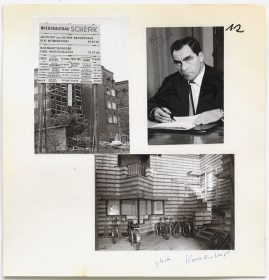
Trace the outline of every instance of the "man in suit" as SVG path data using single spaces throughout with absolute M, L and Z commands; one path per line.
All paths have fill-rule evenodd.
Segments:
M 194 37 L 188 37 L 175 41 L 171 46 L 170 51 L 175 64 L 178 71 L 166 77 L 158 91 L 148 102 L 148 119 L 160 122 L 172 122 L 175 116 L 188 116 L 200 114 L 195 121 L 195 125 L 206 124 L 218 121 L 224 116 L 223 107 L 223 73 L 220 72 L 204 63 L 204 57 L 199 43 Z

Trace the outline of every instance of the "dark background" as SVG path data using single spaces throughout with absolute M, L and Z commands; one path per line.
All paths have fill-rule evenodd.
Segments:
M 224 27 L 159 27 L 155 28 L 147 28 L 147 76 L 147 86 L 148 98 L 152 97 L 157 91 L 166 76 L 177 71 L 170 53 L 170 45 L 176 40 L 189 36 L 195 37 L 200 43 L 205 59 L 205 63 L 221 71 L 224 71 Z

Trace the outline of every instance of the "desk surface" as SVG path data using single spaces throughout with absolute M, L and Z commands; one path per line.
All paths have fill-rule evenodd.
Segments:
M 151 145 L 164 145 L 187 144 L 210 144 L 223 143 L 224 141 L 224 133 L 223 126 L 217 126 L 217 127 L 209 131 L 205 134 L 199 134 L 192 132 L 188 132 L 184 131 L 184 132 L 168 130 L 166 131 L 161 130 L 148 129 L 148 144 Z M 151 122 L 149 120 L 148 124 L 150 127 Z

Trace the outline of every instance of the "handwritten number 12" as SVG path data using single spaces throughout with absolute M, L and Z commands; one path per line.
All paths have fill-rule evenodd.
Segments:
M 230 26 L 225 29 L 225 31 L 230 30 L 230 31 L 235 30 L 237 32 L 242 33 L 246 30 L 241 30 L 241 24 L 236 24 L 238 25 L 231 24 Z

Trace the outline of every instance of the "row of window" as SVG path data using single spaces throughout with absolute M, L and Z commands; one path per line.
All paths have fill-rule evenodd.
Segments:
M 116 93 L 114 89 L 112 89 L 106 88 L 106 93 L 109 95 L 116 96 Z
M 134 216 L 138 216 L 138 212 L 140 216 L 145 215 L 152 215 L 150 214 L 163 215 L 164 213 L 164 201 L 151 200 L 135 199 L 131 200 L 125 199 L 127 200 L 108 200 L 107 203 L 107 215 L 121 215 Z
M 109 98 L 107 101 L 107 108 L 116 110 L 117 108 L 116 103 L 111 101 Z
M 118 123 L 118 119 L 117 116 L 113 115 L 114 116 L 108 115 L 108 122 L 111 123 L 117 124 Z

